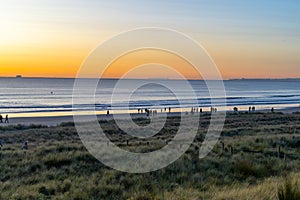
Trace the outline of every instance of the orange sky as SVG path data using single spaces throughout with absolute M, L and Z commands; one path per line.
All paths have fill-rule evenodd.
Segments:
M 16 48 L 9 51 L 1 51 L 0 64 L 1 76 L 15 76 L 18 74 L 31 77 L 75 77 L 80 66 L 93 47 L 90 42 L 88 45 L 81 45 L 82 48 L 66 45 L 68 47 L 56 46 L 48 46 L 48 48 L 38 47 L 30 49 L 22 48 Z M 278 52 L 270 54 L 260 49 L 248 49 L 245 47 L 226 49 L 226 46 L 215 46 L 210 44 L 205 46 L 217 65 L 224 79 L 233 78 L 274 78 L 299 77 L 298 60 L 287 52 Z M 170 55 L 164 52 L 145 52 L 126 55 L 114 63 L 112 67 L 115 71 L 110 70 L 106 72 L 105 77 L 117 77 L 130 68 L 142 64 L 158 62 L 174 67 L 184 74 L 187 78 L 194 78 L 199 76 L 197 74 L 193 74 L 193 70 L 190 70 L 187 63 L 175 56 Z M 142 78 L 153 78 L 156 73 L 160 79 L 163 73 L 157 72 L 153 74 L 149 73 L 141 74 Z M 149 66 L 149 72 L 151 72 L 151 66 Z M 164 77 L 167 78 L 175 78 L 173 77 Z
M 186 61 L 178 56 L 165 51 L 157 50 L 138 50 L 140 51 L 135 51 L 125 55 L 119 58 L 112 63 L 106 70 L 103 75 L 103 77 L 112 77 L 116 78 L 124 76 L 128 72 L 134 69 L 136 70 L 130 73 L 130 77 L 133 78 L 179 78 L 170 73 L 171 70 L 167 69 L 164 67 L 160 67 L 156 64 L 158 64 L 167 66 L 181 74 L 184 77 L 191 79 L 201 79 L 200 75 L 191 64 Z M 146 64 L 150 64 L 140 70 L 134 68 L 142 66 Z

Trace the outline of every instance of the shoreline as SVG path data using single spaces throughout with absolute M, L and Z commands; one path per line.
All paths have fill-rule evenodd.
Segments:
M 73 115 L 68 115 L 64 116 L 45 116 L 19 117 L 15 117 L 9 118 L 9 123 L 0 123 L 0 127 L 2 126 L 19 125 L 17 124 L 25 125 L 29 125 L 33 124 L 35 125 L 56 126 L 62 124 L 60 123 L 65 123 L 74 122 L 74 120 Z M 275 113 L 282 112 L 280 113 L 288 114 L 292 114 L 298 112 L 300 112 L 300 107 L 289 107 L 287 108 L 275 109 Z M 98 120 L 112 120 L 114 115 L 119 115 L 117 116 L 121 117 L 126 115 L 121 113 L 122 114 L 112 114 L 108 115 L 104 114 L 97 114 L 97 116 Z M 161 113 L 159 112 L 156 116 L 156 117 L 160 117 L 165 115 L 166 114 L 169 116 L 179 116 L 182 114 L 179 112 L 165 112 Z M 131 117 L 134 118 L 147 118 L 147 117 L 146 113 L 139 114 L 137 113 L 130 113 Z M 271 113 L 271 109 L 262 109 L 260 110 L 253 111 L 250 113 Z M 91 115 L 81 115 L 83 121 L 91 121 Z M 248 110 L 239 110 L 240 113 L 244 113 L 248 112 Z M 207 111 L 204 111 L 203 114 L 208 114 L 211 112 Z M 233 111 L 226 111 L 227 114 L 233 113 Z

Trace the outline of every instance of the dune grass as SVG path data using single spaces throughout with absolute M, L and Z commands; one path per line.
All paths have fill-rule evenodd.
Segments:
M 117 171 L 106 167 L 89 154 L 81 142 L 72 123 L 65 123 L 58 127 L 30 126 L 19 126 L 0 129 L 0 138 L 4 145 L 0 152 L 0 199 L 278 199 L 280 193 L 286 194 L 285 178 L 289 176 L 292 186 L 296 183 L 300 176 L 300 114 L 258 113 L 256 114 L 231 114 L 227 116 L 225 127 L 223 132 L 224 150 L 219 142 L 210 154 L 202 160 L 198 160 L 198 148 L 201 143 L 209 121 L 210 115 L 202 115 L 200 123 L 199 132 L 194 142 L 186 153 L 178 160 L 169 166 L 158 171 L 144 174 L 130 174 Z M 178 128 L 178 117 L 171 117 L 167 122 L 163 130 L 153 138 L 147 139 L 140 139 L 132 137 L 119 130 L 113 121 L 101 121 L 100 123 L 110 139 L 123 149 L 139 152 L 146 152 L 160 148 L 169 140 L 173 138 Z M 27 140 L 29 141 L 29 149 L 25 151 L 21 149 L 22 143 Z M 143 118 L 136 123 L 148 123 Z M 280 153 L 277 152 L 280 145 Z

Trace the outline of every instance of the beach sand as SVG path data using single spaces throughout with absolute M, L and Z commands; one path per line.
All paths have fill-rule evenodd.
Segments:
M 44 116 L 38 117 L 20 117 L 10 118 L 9 120 L 9 124 L 2 123 L 0 126 L 5 126 L 21 124 L 24 125 L 29 125 L 33 124 L 37 125 L 56 126 L 62 123 L 73 122 L 74 122 L 74 118 L 70 115 L 71 116 L 50 116 L 42 117 Z M 291 114 L 296 112 L 300 112 L 300 107 L 288 107 L 290 108 L 278 109 L 275 108 L 275 112 L 281 112 L 287 114 Z M 113 119 L 113 115 L 107 115 L 101 114 L 103 115 L 97 115 L 98 120 L 108 120 Z M 133 118 L 147 118 L 146 114 L 145 113 L 141 114 L 135 114 L 131 114 L 132 119 Z M 172 113 L 167 113 L 169 117 L 170 116 L 180 116 L 180 112 L 170 112 Z M 91 117 L 89 116 L 81 116 L 81 120 L 86 121 L 91 121 Z M 268 110 L 264 109 L 265 110 L 258 110 L 255 112 L 262 112 L 267 113 L 272 111 Z M 127 117 L 123 114 L 116 114 L 120 117 Z M 160 113 L 158 113 L 158 117 L 163 115 Z M 242 110 L 239 112 L 246 112 L 248 111 Z M 231 113 L 231 110 L 226 112 Z M 207 113 L 209 112 L 205 112 L 203 113 Z
M 0 126 L 5 126 L 21 124 L 24 125 L 29 125 L 33 124 L 40 125 L 55 126 L 61 124 L 61 123 L 74 122 L 74 118 L 70 115 L 71 116 L 52 116 L 42 117 L 44 116 L 38 117 L 22 117 L 10 118 L 9 120 L 9 124 L 5 123 L 0 124 Z M 112 120 L 114 115 L 110 114 L 111 115 L 97 115 L 98 120 Z M 133 118 L 147 118 L 147 116 L 144 112 L 143 114 L 131 114 L 132 119 Z M 80 115 L 80 120 L 85 121 L 93 121 L 90 119 L 94 119 L 91 116 L 83 115 L 81 117 Z M 181 114 L 177 112 L 172 112 L 174 113 L 168 113 L 168 116 L 178 116 Z M 116 114 L 120 117 L 126 117 L 126 115 L 122 114 Z M 159 116 L 163 116 L 160 114 L 156 115 Z
M 55 126 L 61 124 L 61 123 L 74 122 L 74 119 L 72 115 L 68 115 L 70 116 L 55 116 L 27 117 L 20 117 L 10 118 L 9 120 L 9 124 L 2 123 L 0 126 L 5 126 L 21 124 L 24 125 L 32 125 L 30 124 L 40 125 Z M 288 107 L 290 108 L 278 109 L 275 108 L 275 112 L 281 112 L 287 114 L 291 114 L 296 112 L 300 112 L 300 107 Z M 110 115 L 100 114 L 102 115 L 97 115 L 98 120 L 108 120 L 113 119 L 114 115 Z M 135 113 L 130 115 L 133 118 L 147 118 L 146 113 L 140 114 Z M 169 117 L 170 116 L 180 116 L 180 112 L 170 112 L 172 113 L 167 113 Z M 91 121 L 91 120 L 90 116 L 81 116 L 81 120 L 86 121 Z M 264 109 L 265 110 L 258 110 L 255 112 L 262 112 L 267 113 L 272 111 L 268 110 Z M 123 114 L 116 114 L 120 117 L 127 117 Z M 162 116 L 162 113 L 158 113 L 157 117 Z M 248 112 L 245 110 L 240 110 L 240 112 Z M 230 113 L 233 111 L 228 111 L 226 112 Z M 205 112 L 203 113 L 207 113 L 209 112 Z

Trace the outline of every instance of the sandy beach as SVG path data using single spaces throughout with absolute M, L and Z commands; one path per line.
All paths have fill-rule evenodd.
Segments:
M 18 117 L 10 118 L 9 120 L 9 124 L 2 123 L 0 126 L 5 126 L 21 124 L 24 125 L 29 125 L 33 124 L 40 125 L 54 126 L 67 122 L 73 122 L 74 120 L 72 115 L 68 115 L 70 116 L 51 116 L 29 117 Z M 287 114 L 291 114 L 296 112 L 300 112 L 300 107 L 288 107 L 290 108 L 278 109 L 275 108 L 275 112 L 281 112 Z M 109 115 L 101 114 L 97 116 L 98 120 L 109 120 L 113 118 L 112 114 Z M 130 115 L 133 118 L 147 118 L 147 116 L 145 113 L 141 114 L 134 113 Z M 180 116 L 180 112 L 172 112 L 170 113 L 165 113 L 163 114 L 168 114 L 168 116 Z M 90 117 L 88 116 L 83 116 L 85 115 L 81 116 L 81 117 L 83 121 L 90 121 Z M 271 112 L 270 109 L 266 110 L 266 109 L 261 109 L 263 110 L 258 110 L 254 112 L 262 112 L 267 113 Z M 124 114 L 116 114 L 120 117 L 125 116 Z M 243 110 L 238 111 L 241 112 L 247 112 L 249 111 Z M 157 115 L 158 117 L 162 115 L 162 113 L 158 113 Z M 227 113 L 232 113 L 232 111 L 227 111 Z M 210 112 L 203 112 L 203 114 L 208 113 Z
M 42 117 L 44 116 L 38 117 L 19 117 L 11 118 L 9 119 L 9 123 L 4 123 L 0 124 L 0 126 L 5 126 L 21 124 L 24 125 L 29 125 L 33 124 L 40 125 L 54 126 L 67 122 L 74 122 L 74 118 L 70 115 L 71 116 L 52 116 Z M 97 115 L 98 120 L 108 120 L 113 119 L 114 115 L 110 114 L 111 115 L 106 115 L 102 114 L 104 115 Z M 143 114 L 131 114 L 132 119 L 133 118 L 147 118 L 147 116 L 144 112 Z M 83 116 L 80 116 L 82 121 L 92 121 L 90 120 L 90 116 L 81 115 Z M 170 116 L 178 116 L 181 114 L 177 112 L 173 112 L 171 113 L 167 113 L 169 117 Z M 125 117 L 125 115 L 123 114 L 116 114 L 120 117 Z M 156 116 L 161 116 L 161 113 Z

